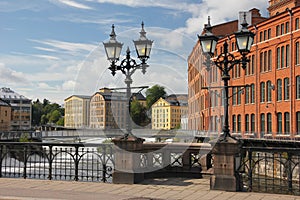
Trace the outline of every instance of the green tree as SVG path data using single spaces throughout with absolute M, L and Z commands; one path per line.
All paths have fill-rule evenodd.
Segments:
M 132 120 L 136 123 L 134 124 L 136 124 L 140 126 L 144 126 L 148 124 L 149 122 L 149 120 L 147 116 L 147 111 L 146 107 L 141 104 L 138 100 L 133 100 L 131 103 L 131 107 L 130 112 Z
M 51 103 L 49 100 L 45 99 L 44 99 L 42 104 L 39 100 L 38 98 L 37 100 L 33 102 L 32 107 L 32 124 L 33 126 L 37 126 L 44 125 L 48 123 L 52 123 L 60 125 L 64 125 L 64 118 L 63 120 L 64 114 L 64 108 L 62 108 L 59 104 L 55 103 Z
M 151 107 L 159 98 L 164 97 L 165 97 L 167 93 L 165 92 L 165 88 L 161 86 L 157 85 L 152 86 L 151 88 L 147 89 L 146 93 L 146 97 L 147 107 L 149 110 Z

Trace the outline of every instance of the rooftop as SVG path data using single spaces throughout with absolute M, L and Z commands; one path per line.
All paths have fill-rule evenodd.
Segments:
M 0 98 L 4 100 L 31 100 L 27 98 L 26 97 L 15 92 L 9 88 L 3 87 L 0 90 Z

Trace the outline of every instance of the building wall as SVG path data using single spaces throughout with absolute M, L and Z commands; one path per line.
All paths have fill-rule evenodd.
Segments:
M 10 131 L 11 127 L 10 128 L 11 120 L 11 107 L 9 106 L 2 106 L 1 104 L 0 109 L 0 131 Z
M 90 98 L 77 96 L 72 96 L 68 98 L 64 101 L 65 107 L 65 127 L 72 128 L 81 128 L 88 127 L 89 125 L 89 106 Z
M 126 114 L 127 110 L 126 103 L 123 96 L 123 98 L 117 98 L 116 96 L 109 94 L 101 93 L 101 92 L 93 95 L 91 99 L 90 106 L 90 126 L 91 128 L 100 129 L 122 129 L 126 127 Z M 112 98 L 116 98 L 114 99 L 112 101 Z
M 299 60 L 300 54 L 299 46 L 300 38 L 300 31 L 299 27 L 300 11 L 299 7 L 291 8 L 292 14 L 287 11 L 282 12 L 262 22 L 256 24 L 256 27 L 250 27 L 251 31 L 256 33 L 254 44 L 249 55 L 250 61 L 245 71 L 239 67 L 235 67 L 231 72 L 231 77 L 230 86 L 248 85 L 253 87 L 246 89 L 242 87 L 230 90 L 229 113 L 230 126 L 231 132 L 241 134 L 246 137 L 250 136 L 261 137 L 271 136 L 276 137 L 297 137 L 300 132 L 300 77 L 300 64 Z M 212 89 L 199 91 L 198 87 L 207 86 L 215 87 L 223 85 L 220 72 L 215 66 L 211 65 L 211 69 L 208 73 L 203 64 L 201 64 L 205 59 L 199 51 L 199 43 L 198 41 L 189 58 L 189 128 L 197 130 L 208 130 L 221 132 L 222 128 L 223 112 L 223 97 L 221 89 Z M 227 38 L 223 38 L 218 42 L 217 51 L 218 53 L 222 52 L 223 43 L 226 39 L 229 43 L 229 49 L 232 54 L 238 56 L 233 35 L 231 35 L 229 42 Z M 282 80 L 282 87 L 279 86 L 278 80 Z M 282 100 L 278 99 L 280 92 L 282 95 Z M 284 99 L 284 93 L 288 94 L 288 98 Z M 289 80 L 285 86 L 284 85 L 284 80 Z M 271 95 L 271 100 L 266 97 Z
M 152 105 L 152 129 L 159 130 L 168 130 L 176 128 L 181 125 L 181 120 L 182 116 L 186 116 L 188 112 L 188 108 L 187 106 L 179 105 L 173 105 L 161 97 L 159 100 Z

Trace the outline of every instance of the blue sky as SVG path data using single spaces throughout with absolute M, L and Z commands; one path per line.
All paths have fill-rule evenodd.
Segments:
M 144 21 L 148 39 L 154 40 L 153 50 L 149 62 L 150 67 L 145 75 L 137 71 L 133 77 L 133 86 L 160 84 L 166 88 L 168 93 L 187 93 L 187 58 L 197 40 L 197 33 L 200 33 L 207 20 L 207 15 L 211 16 L 213 25 L 237 18 L 239 11 L 246 11 L 255 7 L 261 10 L 262 16 L 267 16 L 267 0 L 162 0 L 29 0 L 0 0 L 0 87 L 7 87 L 34 100 L 46 98 L 52 102 L 63 103 L 64 99 L 73 94 L 80 94 L 91 95 L 101 87 L 124 87 L 124 77 L 118 73 L 114 78 L 107 69 L 109 65 L 104 53 L 102 42 L 108 40 L 112 24 L 116 25 L 117 40 L 124 43 L 122 54 L 124 56 L 127 46 L 133 50 L 132 40 L 138 39 L 141 21 Z M 131 56 L 135 57 L 134 51 Z

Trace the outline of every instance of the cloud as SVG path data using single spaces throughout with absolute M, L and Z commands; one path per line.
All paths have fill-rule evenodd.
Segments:
M 67 0 L 48 0 L 52 3 L 57 4 L 61 4 L 69 6 L 75 8 L 89 10 L 93 10 L 93 8 L 89 6 L 85 5 L 81 3 L 75 2 L 77 1 Z
M 48 51 L 64 53 L 72 55 L 76 55 L 81 54 L 81 55 L 85 52 L 90 52 L 98 46 L 93 44 L 80 43 L 64 42 L 66 41 L 53 40 L 47 39 L 49 40 L 38 40 L 30 39 L 30 41 L 44 45 L 45 45 L 53 48 L 36 47 L 34 48 L 46 51 Z
M 40 10 L 44 8 L 43 3 L 41 0 L 30 0 L 30 4 L 28 1 L 29 0 L 1 0 L 0 3 L 0 12 L 13 12 L 21 10 L 31 10 L 36 11 Z
M 4 63 L 0 63 L 0 72 L 1 70 L 0 77 L 0 81 L 1 85 L 8 85 L 6 84 L 13 85 L 18 85 L 22 84 L 25 85 L 29 85 L 29 80 L 25 78 L 24 74 L 22 72 L 18 72 L 7 67 L 6 67 Z

